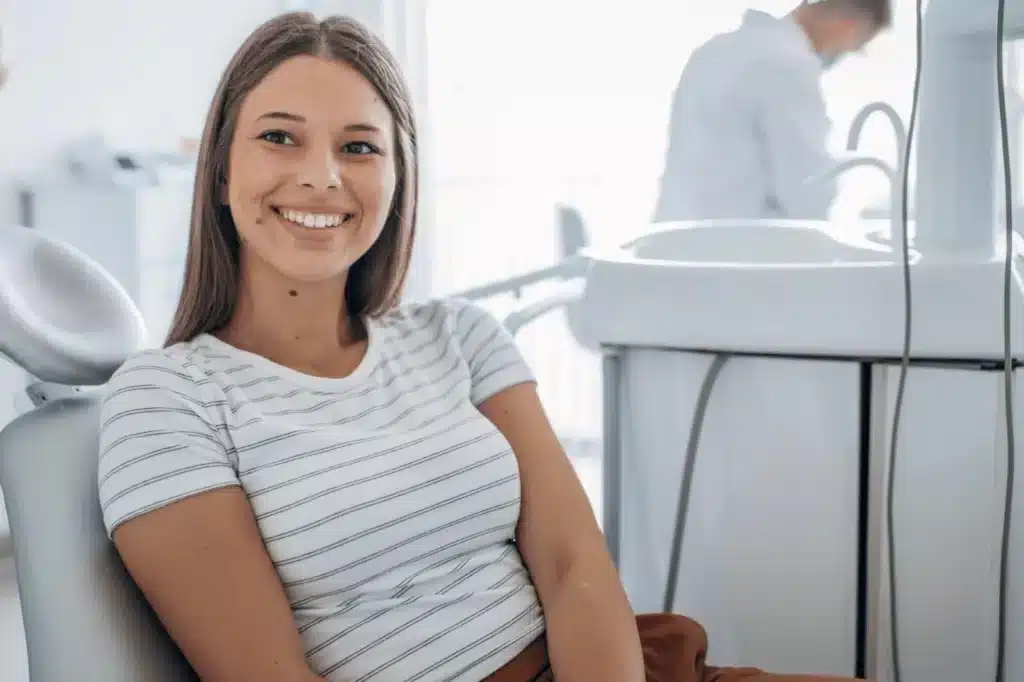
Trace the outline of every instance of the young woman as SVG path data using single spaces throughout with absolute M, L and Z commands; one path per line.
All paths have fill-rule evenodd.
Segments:
M 586 498 L 542 410 L 530 371 L 509 335 L 483 309 L 461 300 L 398 306 L 416 223 L 416 133 L 407 90 L 394 59 L 376 37 L 351 19 L 283 14 L 259 28 L 234 56 L 216 92 L 201 144 L 184 289 L 166 348 L 140 354 L 127 362 L 111 380 L 102 413 L 99 489 L 106 525 L 124 562 L 174 640 L 205 682 L 373 682 L 508 681 L 611 682 L 781 679 L 746 670 L 717 670 L 704 665 L 705 637 L 698 624 L 678 616 L 633 616 Z

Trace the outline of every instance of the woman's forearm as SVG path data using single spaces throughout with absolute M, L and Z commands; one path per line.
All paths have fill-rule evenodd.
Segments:
M 554 676 L 560 682 L 643 682 L 645 678 L 643 657 L 635 618 L 612 563 L 603 558 L 580 564 L 568 570 L 556 589 L 544 603 L 549 653 Z

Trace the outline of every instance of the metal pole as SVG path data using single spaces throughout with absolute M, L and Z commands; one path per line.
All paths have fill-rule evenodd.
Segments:
M 616 567 L 620 568 L 621 544 L 622 447 L 620 429 L 621 385 L 621 357 L 616 348 L 606 348 L 603 361 L 603 529 L 609 552 Z

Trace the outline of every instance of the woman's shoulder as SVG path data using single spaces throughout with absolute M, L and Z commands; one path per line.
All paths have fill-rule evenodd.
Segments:
M 421 349 L 431 346 L 451 347 L 453 342 L 456 347 L 462 348 L 484 339 L 489 343 L 499 339 L 504 328 L 493 314 L 477 302 L 457 297 L 447 297 L 404 303 L 375 320 L 375 326 L 384 330 L 390 346 Z
M 425 329 L 435 331 L 442 326 L 454 334 L 468 324 L 487 322 L 497 322 L 487 309 L 477 302 L 458 297 L 441 297 L 413 302 L 403 303 L 379 318 L 378 323 L 382 327 L 408 330 Z
M 139 388 L 164 389 L 180 394 L 197 397 L 202 392 L 206 377 L 203 368 L 203 348 L 195 342 L 182 342 L 168 347 L 144 349 L 135 353 L 126 359 L 111 377 L 107 384 L 108 394 Z

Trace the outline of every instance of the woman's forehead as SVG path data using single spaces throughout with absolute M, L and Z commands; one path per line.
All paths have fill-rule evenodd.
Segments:
M 270 72 L 247 96 L 242 107 L 242 118 L 252 120 L 271 112 L 287 113 L 309 121 L 345 125 L 365 123 L 383 128 L 390 125 L 391 115 L 388 107 L 372 84 L 354 68 L 342 62 L 311 56 L 301 56 L 286 60 Z

